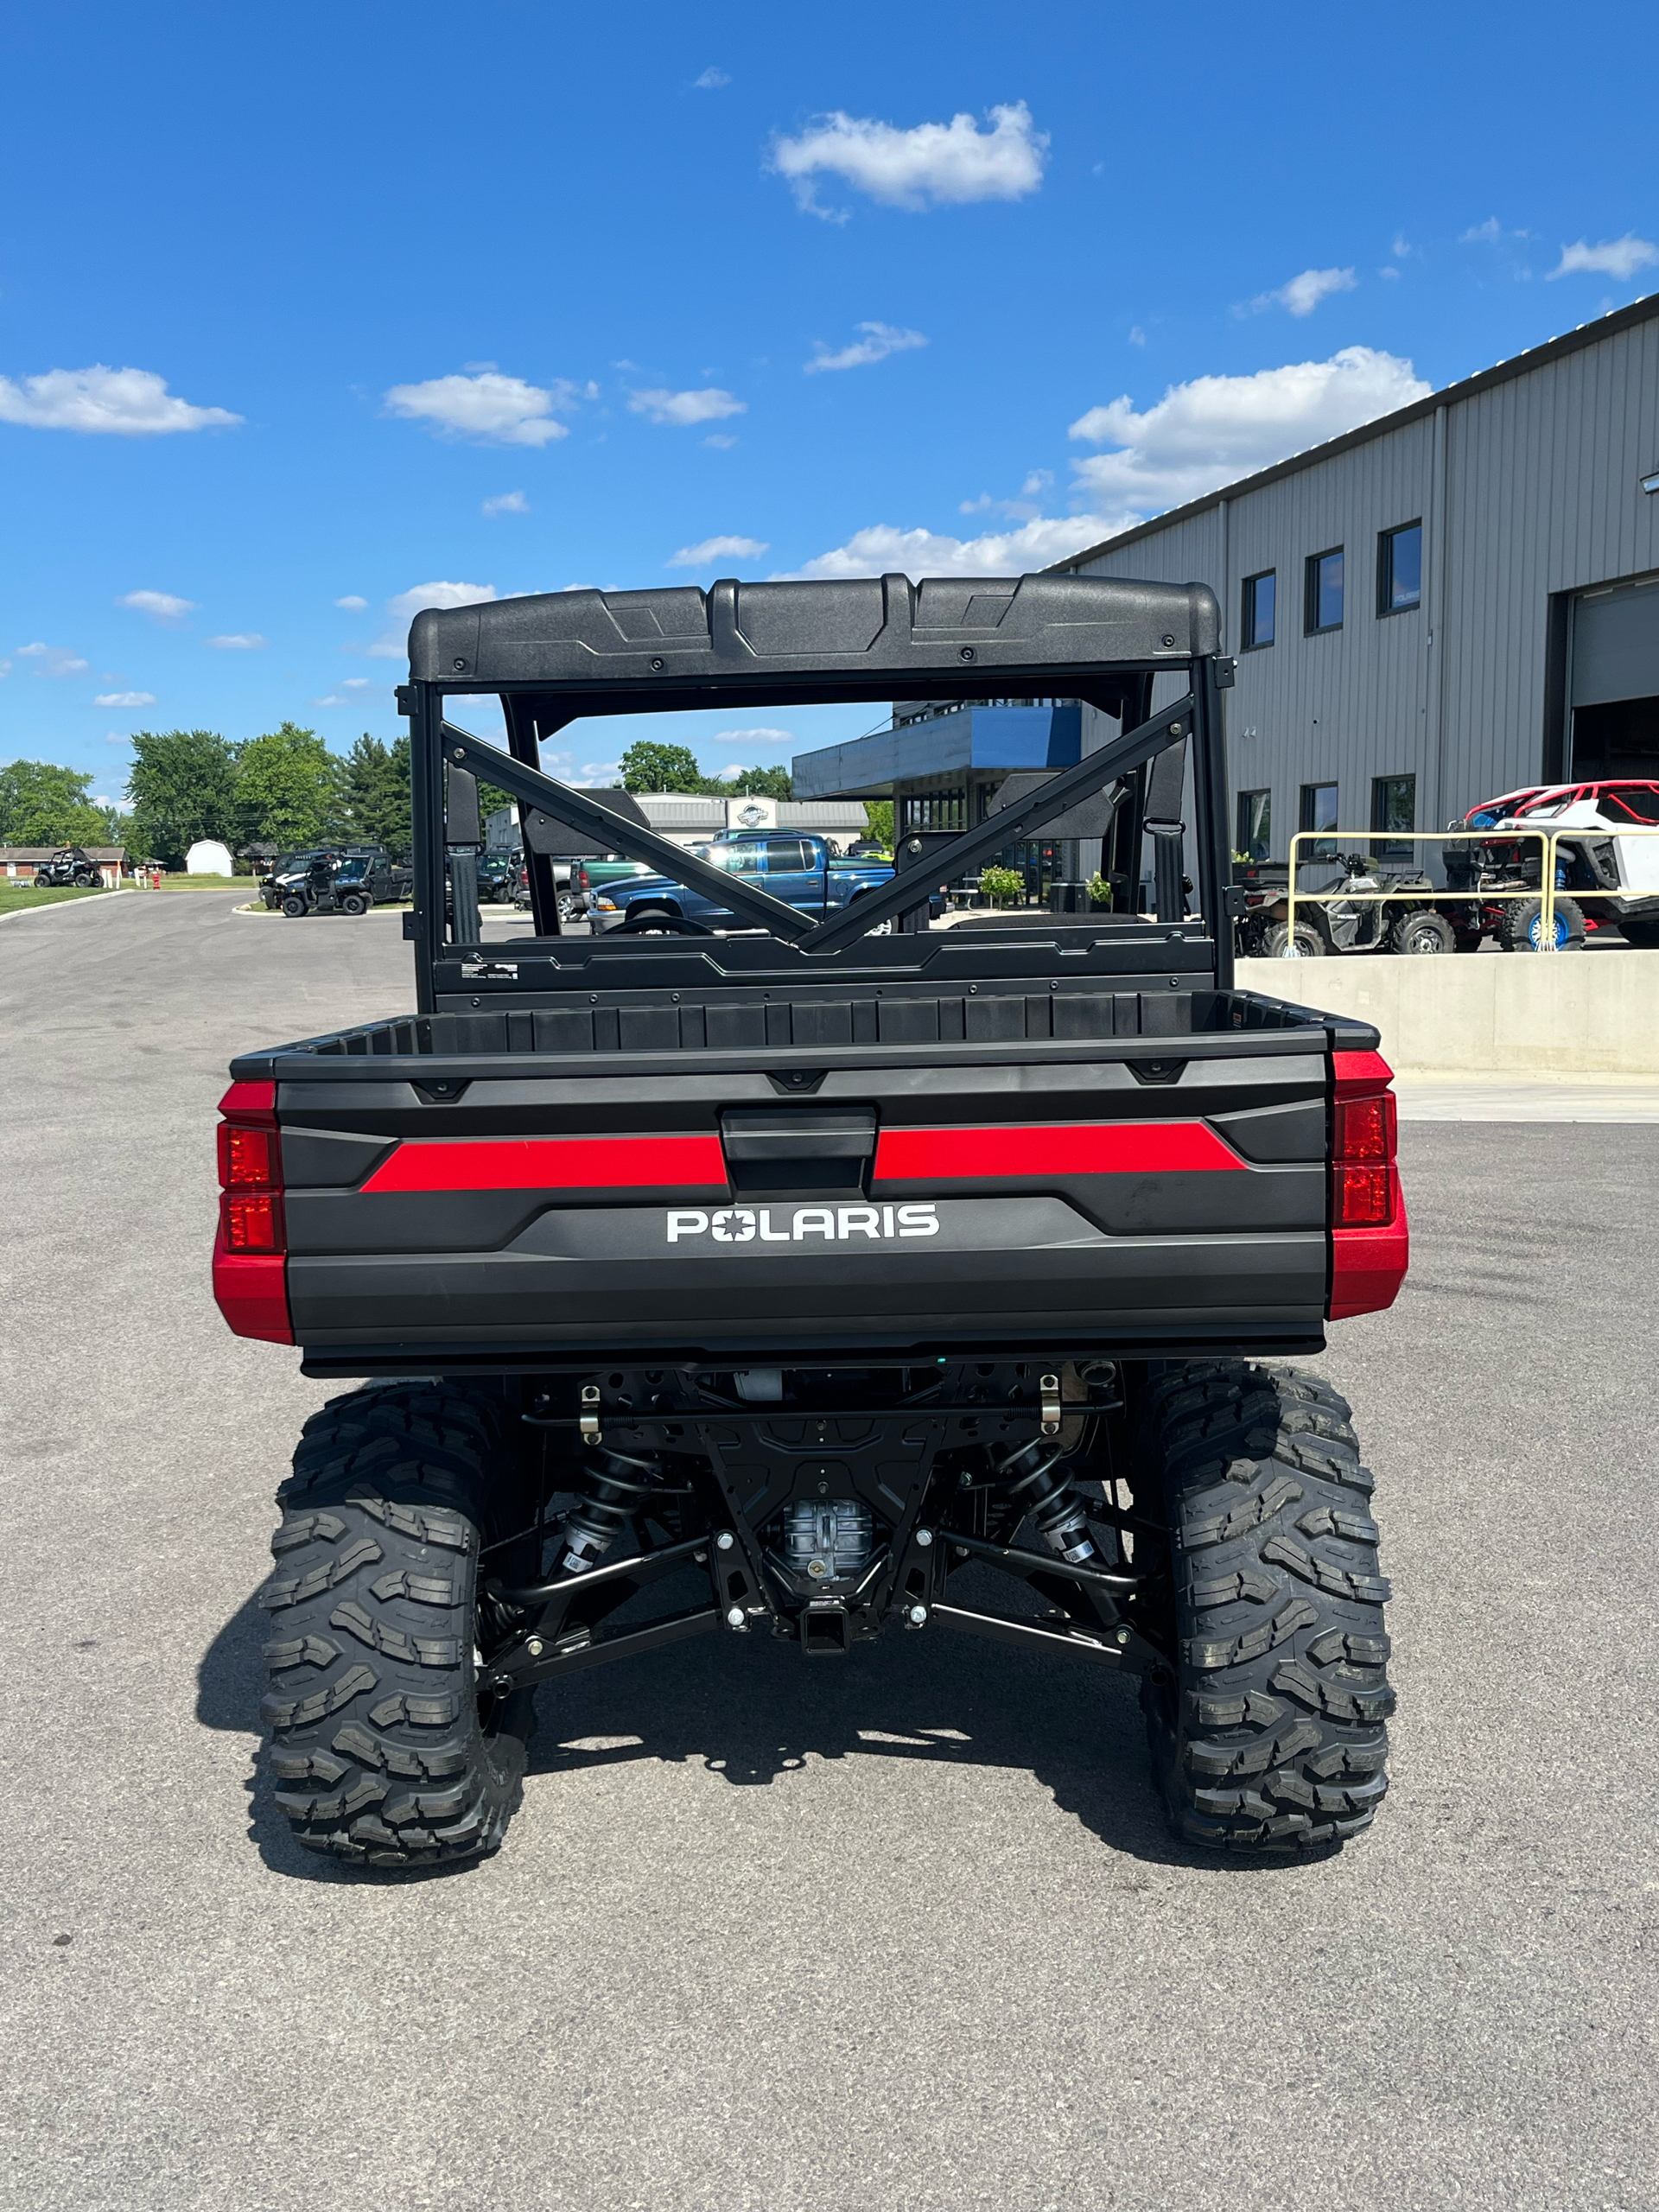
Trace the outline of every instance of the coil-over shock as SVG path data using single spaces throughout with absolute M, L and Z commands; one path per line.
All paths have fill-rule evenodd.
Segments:
M 596 1565 L 628 1526 L 639 1500 L 660 1489 L 660 1463 L 654 1455 L 636 1456 L 591 1443 L 581 1469 L 585 1493 L 566 1517 L 563 1526 L 562 1568 L 566 1573 L 579 1574 Z
M 1039 1439 L 1010 1450 L 999 1459 L 994 1452 L 991 1461 L 999 1477 L 1007 1484 L 1010 1497 L 1032 1516 L 1039 1533 L 1049 1548 L 1070 1564 L 1081 1565 L 1096 1557 L 1097 1548 L 1088 1531 L 1086 1507 L 1061 1467 L 1068 1455 L 1058 1443 Z

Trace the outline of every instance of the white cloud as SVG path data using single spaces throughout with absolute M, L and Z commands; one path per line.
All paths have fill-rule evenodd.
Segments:
M 579 787 L 615 787 L 620 782 L 621 768 L 620 761 L 583 764 L 580 775 L 569 779 Z
M 597 396 L 595 385 L 579 386 L 562 378 L 545 389 L 486 367 L 476 375 L 454 374 L 420 383 L 394 386 L 385 394 L 385 411 L 391 416 L 432 423 L 441 435 L 481 442 L 540 448 L 568 435 L 567 426 L 556 419 L 556 411 L 570 411 L 583 399 Z
M 1628 232 L 1620 238 L 1592 245 L 1584 241 L 1561 246 L 1560 265 L 1548 272 L 1548 282 L 1574 273 L 1599 273 L 1625 283 L 1642 269 L 1659 262 L 1659 245 Z
M 991 129 L 982 131 L 973 114 L 959 111 L 949 124 L 926 123 L 905 130 L 870 118 L 856 118 L 839 111 L 820 118 L 798 137 L 777 137 L 771 149 L 771 166 L 790 181 L 800 207 L 830 220 L 845 220 L 845 213 L 821 207 L 816 198 L 816 179 L 834 175 L 880 203 L 911 212 L 988 200 L 1017 200 L 1039 187 L 1049 137 L 1033 130 L 1030 111 L 1024 100 L 990 110 Z
M 806 563 L 793 576 L 808 579 L 861 577 L 901 570 L 913 577 L 947 575 L 978 577 L 1024 573 L 1042 568 L 1092 544 L 1107 534 L 1107 525 L 1096 516 L 1081 515 L 1061 518 L 1037 518 L 1012 531 L 988 534 L 966 540 L 919 528 L 904 530 L 883 524 L 857 531 L 845 543 Z
M 1243 376 L 1210 376 L 1168 388 L 1160 400 L 1138 414 L 1128 395 L 1089 410 L 1070 427 L 1071 437 L 1120 448 L 1079 461 L 1076 472 L 1090 505 L 1113 531 L 1203 494 L 1428 395 L 1433 386 L 1416 377 L 1411 361 L 1365 346 L 1351 346 L 1325 360 L 1295 363 Z
M 714 90 L 724 87 L 731 82 L 729 75 L 716 67 L 711 66 L 704 70 L 693 82 L 693 89 Z
M 734 435 L 716 433 L 708 435 L 700 442 L 704 448 L 722 451 L 733 448 L 740 442 Z
M 365 608 L 368 602 L 364 597 L 355 594 L 348 594 L 335 600 L 334 604 L 337 608 L 351 611 L 360 611 Z
M 741 764 L 730 764 L 715 771 L 715 779 L 722 781 L 734 781 L 745 772 L 745 766 Z
M 72 677 L 86 672 L 90 664 L 87 660 L 76 655 L 69 649 L 54 646 L 38 641 L 16 648 L 18 659 L 29 659 L 37 664 L 33 671 L 37 675 L 54 678 Z
M 372 688 L 372 679 L 359 677 L 344 679 L 340 688 L 350 690 L 353 690 Z
M 1128 342 L 1135 346 L 1144 348 L 1147 341 L 1145 329 L 1141 326 L 1137 325 L 1131 327 L 1128 335 Z
M 747 405 L 723 389 L 711 388 L 676 391 L 660 388 L 634 391 L 629 397 L 630 411 L 645 415 L 654 423 L 686 426 L 745 413 Z
M 137 709 L 156 703 L 156 695 L 143 690 L 125 690 L 108 693 L 98 696 L 92 703 L 99 708 Z
M 1470 227 L 1459 235 L 1459 243 L 1496 243 L 1503 236 L 1503 228 L 1495 214 L 1480 224 Z
M 730 729 L 716 733 L 705 741 L 716 744 L 735 744 L 754 747 L 777 745 L 791 745 L 796 741 L 793 731 L 772 727 L 758 727 L 746 729 Z
M 137 590 L 118 597 L 115 603 L 127 608 L 145 613 L 158 620 L 168 621 L 175 620 L 196 607 L 196 603 L 174 594 L 151 590 Z
M 227 633 L 210 637 L 204 641 L 211 647 L 228 651 L 253 651 L 264 649 L 268 641 L 259 633 Z
M 895 353 L 926 346 L 928 340 L 922 333 L 876 321 L 863 321 L 855 326 L 864 337 L 836 352 L 830 352 L 817 340 L 818 349 L 813 359 L 804 365 L 804 373 L 843 370 L 880 362 Z
M 330 695 L 314 699 L 311 703 L 315 708 L 324 709 L 334 709 L 342 708 L 351 702 L 336 696 Z
M 703 569 L 724 558 L 749 559 L 768 550 L 767 543 L 740 536 L 715 536 L 677 550 L 664 565 L 672 568 Z
M 1325 298 L 1336 293 L 1355 289 L 1357 283 L 1356 270 L 1352 267 L 1304 270 L 1277 289 L 1255 296 L 1243 312 L 1258 313 L 1275 305 L 1284 307 L 1294 317 L 1306 317 Z
M 130 741 L 129 736 L 124 734 L 112 731 L 106 733 L 105 744 L 126 746 Z
M 0 420 L 26 427 L 126 435 L 159 435 L 238 424 L 245 418 L 224 409 L 196 407 L 168 393 L 166 380 L 156 373 L 129 367 L 116 370 L 97 364 L 83 370 L 54 370 L 15 382 L 0 376 Z
M 402 659 L 406 654 L 408 628 L 416 614 L 427 607 L 447 608 L 493 601 L 499 596 L 494 587 L 461 582 L 434 581 L 414 588 L 387 601 L 386 608 L 391 627 L 367 649 L 370 657 Z
M 1386 280 L 1397 281 L 1400 275 L 1399 268 L 1391 264 L 1385 264 L 1378 269 L 1377 273 L 1378 276 Z
M 481 504 L 480 511 L 486 518 L 503 514 L 522 514 L 530 512 L 529 504 L 523 492 L 518 489 L 486 499 Z
M 1406 258 L 1412 252 L 1412 247 L 1402 233 L 1396 233 L 1390 250 L 1396 258 Z

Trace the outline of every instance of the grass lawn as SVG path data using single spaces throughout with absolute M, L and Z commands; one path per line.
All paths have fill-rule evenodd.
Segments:
M 257 892 L 257 880 L 251 876 L 229 876 L 216 874 L 163 874 L 160 887 L 163 891 L 188 891 L 213 889 L 242 888 L 255 896 Z
M 0 880 L 0 914 L 67 901 L 96 897 L 101 894 L 96 890 L 68 887 L 43 887 L 37 889 L 30 883 Z

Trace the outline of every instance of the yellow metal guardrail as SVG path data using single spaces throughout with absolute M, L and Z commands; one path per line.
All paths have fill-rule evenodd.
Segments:
M 1554 930 L 1557 847 L 1564 840 L 1580 844 L 1592 836 L 1615 840 L 1659 837 L 1659 826 L 1580 824 L 1546 830 L 1505 825 L 1501 831 L 1464 829 L 1438 832 L 1311 830 L 1294 833 L 1290 842 L 1286 905 L 1287 940 L 1280 957 L 1304 957 L 1295 951 L 1295 916 L 1298 905 L 1325 905 L 1348 902 L 1434 904 L 1462 899 L 1488 905 L 1538 899 L 1541 903 L 1537 951 L 1560 950 Z M 1339 864 L 1341 850 L 1357 851 L 1370 844 L 1438 843 L 1477 846 L 1500 838 L 1504 842 L 1535 842 L 1540 847 L 1540 886 L 1508 891 L 1408 888 L 1396 891 L 1300 893 L 1295 887 L 1298 868 L 1311 863 Z M 1573 893 L 1564 891 L 1559 895 L 1585 899 L 1621 895 L 1599 887 Z M 1298 856 L 1299 845 L 1332 845 L 1339 850 Z

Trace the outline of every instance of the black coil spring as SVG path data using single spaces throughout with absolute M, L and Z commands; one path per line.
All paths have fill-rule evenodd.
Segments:
M 1035 1440 L 1009 1451 L 1001 1461 L 992 1460 L 1000 1477 L 1007 1483 L 1010 1496 L 1031 1515 L 1040 1536 L 1049 1548 L 1072 1564 L 1081 1564 L 1096 1556 L 1096 1548 L 1088 1532 L 1086 1508 L 1065 1472 L 1058 1471 L 1068 1455 L 1058 1443 Z
M 563 1528 L 563 1571 L 580 1573 L 597 1563 L 629 1525 L 639 1500 L 660 1488 L 660 1462 L 653 1456 L 635 1456 L 594 1445 L 582 1467 L 586 1493 L 566 1517 Z

